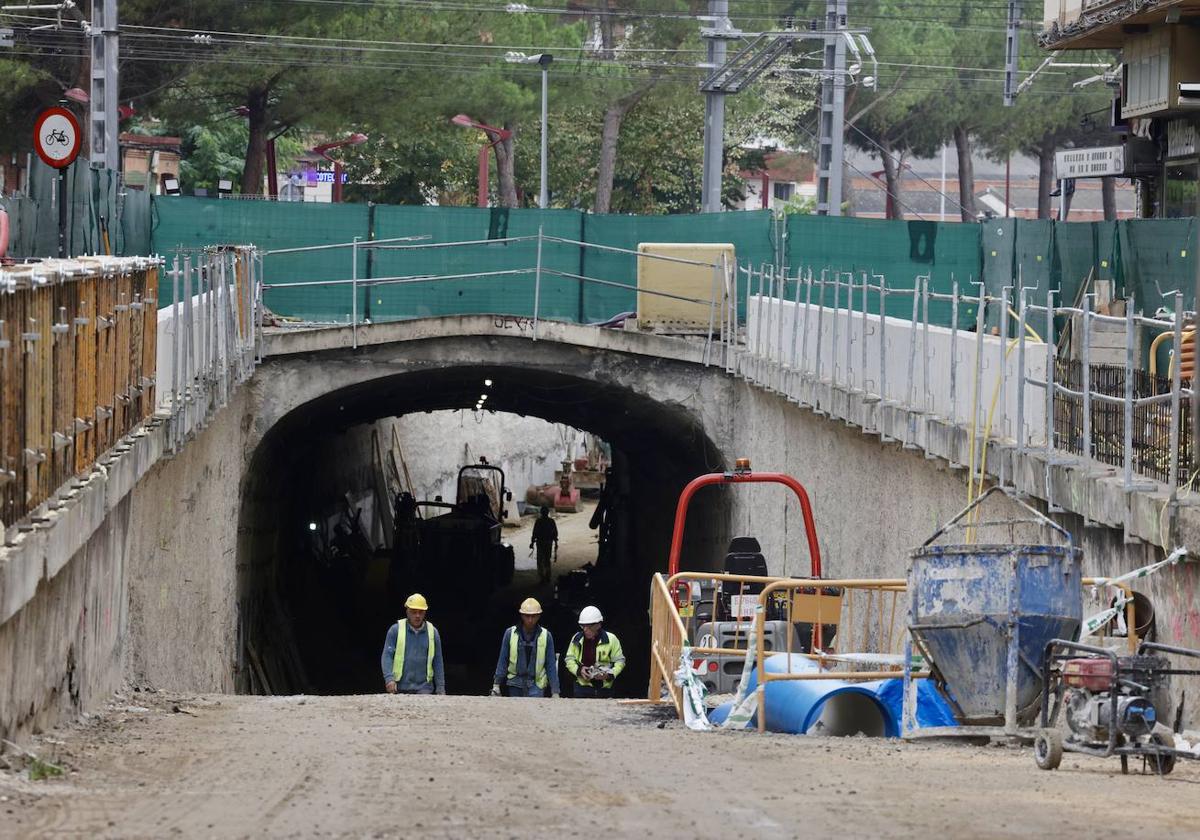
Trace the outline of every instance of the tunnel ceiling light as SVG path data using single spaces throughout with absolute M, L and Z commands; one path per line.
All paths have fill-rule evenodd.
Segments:
M 489 378 L 490 379 L 485 379 L 484 382 L 485 387 L 491 387 L 493 384 L 493 380 Z
M 479 400 L 480 398 L 480 402 L 486 401 L 489 395 L 485 394 L 481 394 Z
M 316 522 L 310 522 L 308 525 L 309 530 L 315 532 L 318 528 L 318 526 Z

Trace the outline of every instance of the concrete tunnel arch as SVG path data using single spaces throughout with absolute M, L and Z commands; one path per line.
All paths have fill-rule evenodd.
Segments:
M 488 408 L 566 424 L 597 434 L 612 445 L 615 464 L 624 468 L 629 492 L 637 497 L 630 554 L 619 565 L 625 602 L 614 606 L 629 637 L 631 667 L 625 693 L 637 694 L 645 687 L 648 583 L 652 571 L 665 571 L 675 504 L 684 485 L 698 474 L 726 469 L 728 460 L 693 408 L 661 394 L 623 384 L 618 370 L 609 376 L 577 371 L 554 363 L 526 364 L 504 353 L 506 361 L 437 364 L 345 384 L 290 408 L 266 429 L 252 453 L 242 488 L 239 522 L 239 690 L 250 690 L 249 668 L 261 669 L 275 692 L 347 693 L 378 690 L 377 655 L 386 621 L 375 634 L 361 634 L 351 651 L 321 641 L 322 629 L 343 618 L 356 607 L 333 603 L 322 614 L 318 593 L 296 588 L 297 535 L 316 495 L 333 490 L 305 471 L 314 451 L 338 445 L 339 436 L 378 419 L 419 412 L 473 407 L 484 379 L 494 380 Z M 730 515 L 728 494 L 715 489 L 696 501 L 689 517 L 685 549 L 698 567 L 716 562 L 715 547 L 725 543 Z M 269 360 L 267 365 L 302 365 L 314 361 L 313 357 Z M 489 636 L 481 645 L 493 657 L 495 640 Z M 457 688 L 476 690 L 472 680 Z

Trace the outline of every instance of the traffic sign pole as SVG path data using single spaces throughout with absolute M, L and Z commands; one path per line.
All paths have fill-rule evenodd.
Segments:
M 66 173 L 79 154 L 82 138 L 79 122 L 71 111 L 63 107 L 52 107 L 41 112 L 35 122 L 34 131 L 34 148 L 42 162 L 57 170 L 56 196 L 58 204 L 58 257 L 63 258 L 68 257 L 67 228 L 68 217 Z

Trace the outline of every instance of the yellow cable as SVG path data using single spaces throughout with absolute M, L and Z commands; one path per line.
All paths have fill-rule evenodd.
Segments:
M 1042 338 L 1032 327 L 1027 321 L 1025 327 L 1026 331 L 1035 341 L 1042 342 Z M 1017 319 L 1018 323 L 1020 322 L 1020 314 L 1010 306 L 1008 310 L 1011 316 Z
M 968 489 L 968 505 L 975 496 L 982 494 L 984 480 L 986 473 L 987 451 L 987 442 L 989 438 L 1000 389 L 1000 379 L 997 377 L 983 433 L 983 443 L 980 466 L 978 488 L 974 489 L 974 474 L 973 469 L 969 472 Z M 1010 339 L 1010 342 L 1004 354 L 1004 363 L 1019 344 L 1019 338 Z M 968 544 L 974 544 L 974 526 L 967 529 Z M 971 513 L 970 520 L 978 521 L 978 510 Z M 974 460 L 974 437 L 972 433 L 972 463 Z M 1040 337 L 1033 333 L 1036 338 L 1041 341 Z M 1033 332 L 1027 325 L 1028 331 Z
M 1167 539 L 1165 531 L 1165 514 L 1172 500 L 1168 498 L 1163 504 L 1160 510 L 1159 519 L 1160 545 L 1167 551 Z M 1174 497 L 1177 503 L 1187 497 L 1192 491 L 1193 485 L 1200 473 L 1200 469 L 1193 472 L 1188 482 L 1184 485 L 1183 492 Z

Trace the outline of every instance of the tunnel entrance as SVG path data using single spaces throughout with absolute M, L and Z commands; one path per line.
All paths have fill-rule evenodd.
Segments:
M 582 606 L 593 603 L 605 614 L 607 628 L 620 636 L 629 662 L 617 694 L 634 697 L 644 692 L 648 676 L 648 597 L 651 572 L 665 570 L 675 504 L 683 485 L 698 474 L 725 468 L 719 452 L 686 411 L 613 386 L 545 371 L 499 366 L 471 366 L 400 375 L 338 390 L 290 412 L 266 434 L 253 456 L 244 490 L 239 529 L 239 690 L 260 693 L 373 693 L 383 690 L 380 656 L 387 629 L 403 617 L 403 599 L 412 591 L 422 591 L 431 602 L 428 617 L 442 635 L 448 692 L 483 694 L 490 688 L 502 631 L 517 621 L 517 606 L 526 597 L 539 598 L 561 662 Z M 502 529 L 518 558 L 510 580 L 483 581 L 461 545 L 439 556 L 437 575 L 414 575 L 393 549 L 382 547 L 378 527 L 363 527 L 364 509 L 380 507 L 377 475 L 388 422 L 414 422 L 425 430 L 415 438 L 422 458 L 435 457 L 451 471 L 481 458 L 499 466 L 520 446 L 494 439 L 474 443 L 489 419 L 517 414 L 547 421 L 546 428 L 587 430 L 606 443 L 611 466 L 605 492 L 609 524 L 606 556 L 597 556 L 596 532 L 588 527 L 601 500 L 586 500 L 578 513 L 555 514 L 574 539 L 570 562 L 556 565 L 551 582 L 541 582 L 529 552 L 529 526 Z M 695 569 L 714 563 L 729 518 L 725 493 L 714 492 L 692 506 L 685 547 Z M 459 487 L 444 474 L 419 489 L 429 504 L 424 516 L 449 513 L 434 504 L 451 505 Z M 516 518 L 529 485 L 512 466 L 501 507 Z M 567 574 L 585 562 L 592 567 L 582 574 Z M 569 696 L 567 673 L 562 669 L 564 692 Z

